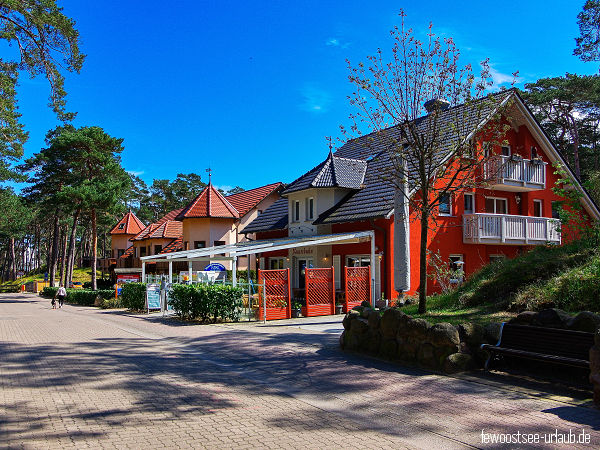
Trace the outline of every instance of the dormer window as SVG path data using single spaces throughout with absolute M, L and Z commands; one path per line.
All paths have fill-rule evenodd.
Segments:
M 299 222 L 300 220 L 300 201 L 294 200 L 292 206 L 292 218 L 293 222 Z
M 118 225 L 118 230 L 123 230 L 125 226 L 125 223 L 122 223 Z
M 306 216 L 307 220 L 313 220 L 314 218 L 314 199 L 315 198 L 311 197 L 306 199 Z

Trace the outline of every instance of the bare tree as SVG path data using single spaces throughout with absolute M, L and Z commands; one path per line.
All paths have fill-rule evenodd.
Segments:
M 486 179 L 482 166 L 488 156 L 483 141 L 494 144 L 500 140 L 508 127 L 500 115 L 500 108 L 506 106 L 511 96 L 510 90 L 490 95 L 492 83 L 487 59 L 481 63 L 481 72 L 476 75 L 470 65 L 459 65 L 459 51 L 451 38 L 442 39 L 434 34 L 430 24 L 426 41 L 415 38 L 413 30 L 405 27 L 405 13 L 401 11 L 401 26 L 390 31 L 393 42 L 390 60 L 386 61 L 382 49 L 355 66 L 348 62 L 350 72 L 349 79 L 356 89 L 348 98 L 357 111 L 351 115 L 351 133 L 360 135 L 362 127 L 367 126 L 372 134 L 369 142 L 380 150 L 385 149 L 392 159 L 389 170 L 381 175 L 394 183 L 400 196 L 408 206 L 410 220 L 420 221 L 420 260 L 419 313 L 426 313 L 427 281 L 429 231 L 436 225 L 436 210 L 447 197 L 470 188 L 485 185 Z M 396 221 L 404 220 L 405 209 L 395 207 Z

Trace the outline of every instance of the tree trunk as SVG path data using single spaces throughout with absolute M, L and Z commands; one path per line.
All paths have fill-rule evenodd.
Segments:
M 66 278 L 65 282 L 66 286 L 70 286 L 72 279 L 73 268 L 75 249 L 76 234 L 79 216 L 81 212 L 81 208 L 78 208 L 75 212 L 73 218 L 73 224 L 71 230 L 69 241 L 69 245 L 67 261 Z
M 96 210 L 93 208 L 91 211 L 91 239 L 92 261 L 91 265 L 92 275 L 92 289 L 97 291 L 97 278 L 96 274 L 97 262 L 97 235 Z
M 419 264 L 420 268 L 419 279 L 420 284 L 419 287 L 419 302 L 418 313 L 422 314 L 426 313 L 427 287 L 427 254 L 428 234 L 429 226 L 428 228 L 429 212 L 422 212 L 421 223 L 420 250 L 420 260 Z
M 61 242 L 60 265 L 60 277 L 59 286 L 66 286 L 66 280 L 65 271 L 66 261 L 67 241 L 68 237 L 66 224 L 61 230 L 61 238 L 62 236 Z
M 15 238 L 11 237 L 9 242 L 10 250 L 10 257 L 11 261 L 10 266 L 10 277 L 11 281 L 17 280 L 16 279 L 16 269 L 15 248 L 15 244 L 14 239 Z
M 50 265 L 49 286 L 54 287 L 55 285 L 55 280 L 57 265 L 58 256 L 59 238 L 59 213 L 60 212 L 56 211 L 54 220 L 54 224 L 53 229 L 54 229 L 52 241 L 51 252 Z

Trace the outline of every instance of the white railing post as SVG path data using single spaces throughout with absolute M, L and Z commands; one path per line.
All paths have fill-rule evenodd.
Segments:
M 505 243 L 506 236 L 505 238 L 506 232 L 506 218 L 505 216 L 501 216 L 500 220 L 501 220 L 501 242 Z
M 526 218 L 523 220 L 524 224 L 524 231 L 525 243 L 527 244 L 529 243 L 528 222 L 529 219 Z

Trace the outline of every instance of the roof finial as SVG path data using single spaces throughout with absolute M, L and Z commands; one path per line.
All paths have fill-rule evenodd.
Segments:
M 332 147 L 333 147 L 332 143 L 332 139 L 331 136 L 326 136 L 326 140 L 328 141 L 329 152 L 330 156 L 333 156 Z
M 207 171 L 209 175 L 209 185 L 211 185 L 211 178 L 212 174 L 212 170 L 210 167 L 206 169 L 206 173 Z

